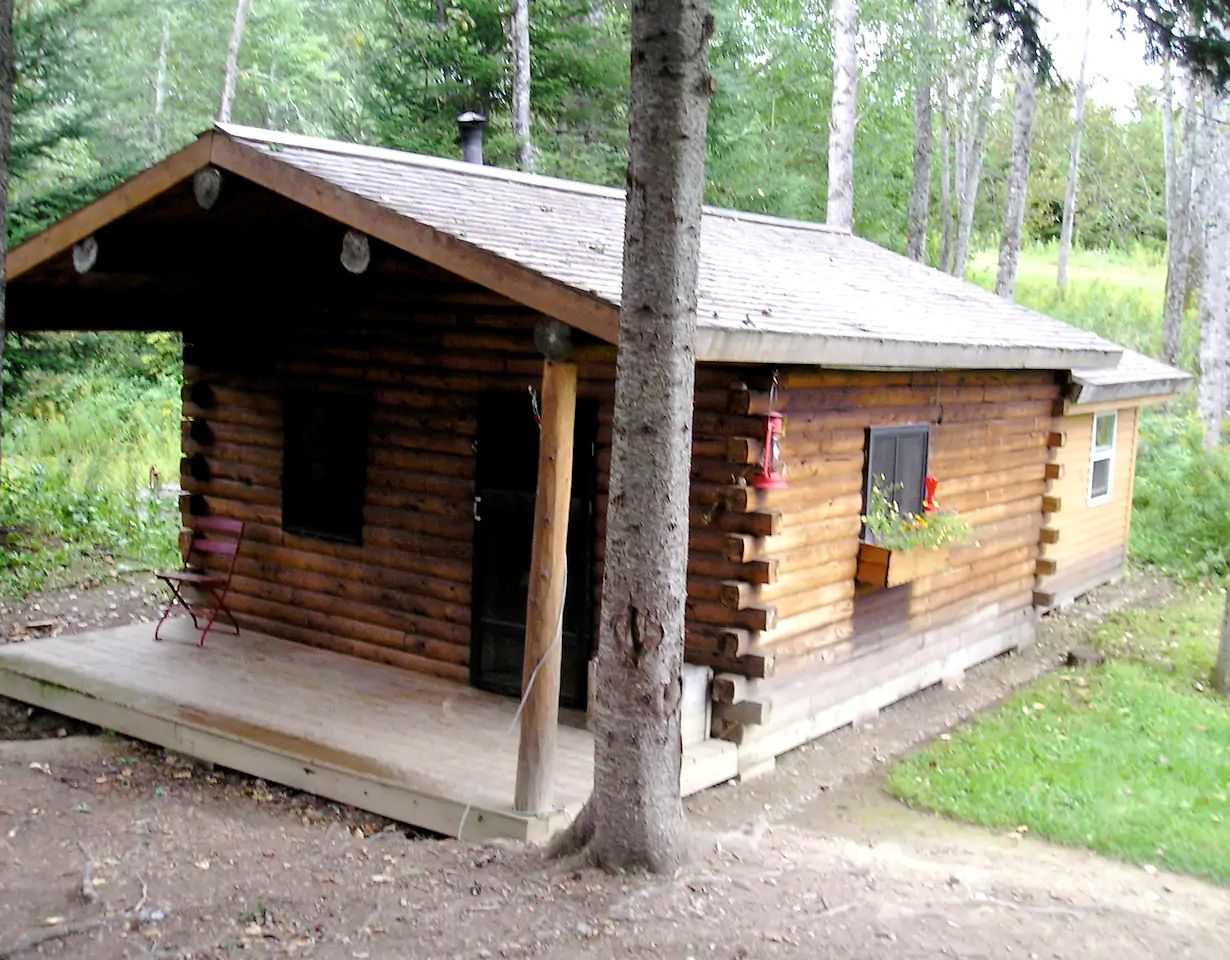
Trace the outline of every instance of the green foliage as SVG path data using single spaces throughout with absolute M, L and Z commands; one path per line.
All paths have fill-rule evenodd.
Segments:
M 1017 281 L 1016 302 L 1097 334 L 1142 353 L 1155 356 L 1160 352 L 1161 322 L 1165 269 L 1163 254 L 1141 246 L 1127 250 L 1074 250 L 1069 269 L 1069 287 L 1061 292 L 1056 285 L 1057 245 L 1033 245 L 1022 250 Z M 968 279 L 988 289 L 994 289 L 997 252 L 985 251 L 973 255 Z M 1190 317 L 1181 344 L 1180 365 L 1189 370 L 1196 369 L 1197 323 Z
M 132 567 L 164 566 L 177 557 L 178 499 L 151 482 L 151 468 L 163 481 L 177 478 L 179 454 L 179 378 L 116 378 L 103 368 L 88 374 L 40 372 L 31 378 L 24 395 L 7 411 L 0 492 L 0 594 L 9 596 L 96 576 L 123 564 Z
M 1130 548 L 1135 561 L 1154 565 L 1173 577 L 1189 580 L 1212 577 L 1223 580 L 1230 572 L 1230 448 L 1222 447 L 1209 452 L 1203 448 L 1201 419 L 1193 413 L 1171 413 L 1149 410 L 1141 419 Z
M 967 543 L 972 540 L 972 529 L 969 522 L 954 512 L 938 509 L 918 514 L 902 512 L 893 495 L 902 485 L 888 485 L 882 474 L 873 478 L 867 514 L 861 517 L 867 541 L 890 550 L 900 551 L 936 549 L 945 546 Z
M 1107 667 L 1049 675 L 1018 693 L 997 710 L 904 760 L 889 774 L 889 790 L 911 804 L 1000 829 L 1026 828 L 1032 833 L 1061 843 L 1083 846 L 1133 862 L 1152 863 L 1230 884 L 1230 707 L 1205 688 L 1215 654 L 1223 597 L 1207 590 L 1161 610 L 1129 612 L 1116 616 L 1096 639 L 1112 656 Z

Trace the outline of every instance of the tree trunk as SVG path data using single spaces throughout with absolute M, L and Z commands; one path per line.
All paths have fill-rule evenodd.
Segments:
M 9 172 L 12 132 L 13 92 L 15 77 L 15 62 L 13 42 L 13 0 L 0 0 L 0 437 L 3 437 L 3 382 L 5 347 L 7 324 L 6 292 L 8 243 L 7 224 L 9 185 Z M 0 465 L 2 465 L 2 444 L 0 444 Z
M 534 168 L 534 157 L 531 133 L 531 68 L 528 0 L 512 0 L 511 7 L 510 30 L 512 50 L 513 84 L 513 105 L 512 120 L 514 133 L 517 143 L 517 165 L 522 170 L 531 172 Z
M 1192 225 L 1192 186 L 1196 148 L 1194 87 L 1189 83 L 1183 111 L 1181 137 L 1175 138 L 1171 90 L 1167 89 L 1163 106 L 1163 137 L 1167 163 L 1170 170 L 1167 194 L 1167 272 L 1164 291 L 1162 360 L 1173 365 L 1177 360 L 1181 341 L 1182 324 L 1189 286 L 1190 252 Z M 1164 81 L 1170 81 L 1170 70 L 1165 70 Z
M 1086 94 L 1086 78 L 1091 21 L 1092 0 L 1086 0 L 1085 27 L 1083 38 L 1082 56 L 1075 93 L 1073 130 L 1071 142 L 1058 256 L 1057 285 L 1061 290 L 1065 289 L 1068 281 L 1068 266 L 1073 240 L 1076 195 L 1079 172 L 1083 122 Z M 1167 180 L 1167 192 L 1170 185 Z
M 1206 449 L 1213 449 L 1219 444 L 1227 400 L 1226 378 L 1228 341 L 1230 337 L 1230 131 L 1225 111 L 1219 105 L 1214 116 L 1208 118 L 1215 131 L 1208 163 L 1210 182 L 1205 280 L 1202 286 L 1201 311 L 1200 376 L 1197 389 L 1198 408 L 1204 423 L 1204 441 Z
M 680 723 L 689 513 L 689 482 L 695 365 L 696 295 L 709 92 L 708 41 L 714 26 L 705 0 L 634 0 L 631 13 L 632 51 L 628 193 L 606 547 L 596 677 L 594 791 L 576 822 L 554 847 L 558 854 L 581 848 L 604 869 L 671 870 L 687 856 L 687 834 L 680 793 L 681 740 Z
M 1214 688 L 1226 696 L 1230 698 L 1230 589 L 1228 589 L 1226 606 L 1221 631 L 1218 656 L 1215 665 L 1212 680 Z
M 953 172 L 952 143 L 952 127 L 946 85 L 942 82 L 939 93 L 941 126 L 940 153 L 940 199 L 941 223 L 941 240 L 938 267 L 946 272 L 951 272 L 954 247 L 955 222 L 953 207 L 952 170 Z
M 854 195 L 854 153 L 858 67 L 857 44 L 857 0 L 831 0 L 830 13 L 833 47 L 833 85 L 829 135 L 827 224 L 852 231 Z
M 227 53 L 222 94 L 218 118 L 220 122 L 229 123 L 236 92 L 238 58 L 242 43 L 247 16 L 254 0 L 237 0 L 232 32 Z
M 160 152 L 163 138 L 162 123 L 162 115 L 165 107 L 168 60 L 171 31 L 170 16 L 164 16 L 154 86 L 154 108 L 152 122 L 152 134 L 155 150 Z
M 934 54 L 935 14 L 934 0 L 922 0 L 922 34 L 925 47 L 914 91 L 915 144 L 912 193 L 909 207 L 907 239 L 907 256 L 919 262 L 925 261 L 930 206 L 933 154 L 932 84 Z
M 1027 194 L 1033 121 L 1036 107 L 1036 74 L 1033 65 L 1022 61 L 1018 66 L 1011 167 L 1006 188 L 1005 213 L 1001 238 L 996 286 L 996 293 L 1007 300 L 1014 300 L 1015 288 Z
M 987 58 L 987 72 L 971 99 L 969 118 L 962 159 L 965 163 L 958 170 L 958 218 L 957 235 L 951 271 L 954 276 L 963 277 L 967 271 L 974 215 L 982 177 L 986 135 L 990 117 L 996 58 L 992 51 Z

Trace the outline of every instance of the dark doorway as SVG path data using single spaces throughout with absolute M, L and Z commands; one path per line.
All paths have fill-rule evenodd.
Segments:
M 478 688 L 517 697 L 521 691 L 526 611 L 537 478 L 539 431 L 528 396 L 523 393 L 486 393 L 480 398 L 477 443 L 472 625 L 471 682 Z M 591 649 L 592 625 L 592 560 L 594 532 L 595 444 L 597 424 L 597 403 L 579 399 L 577 409 L 568 544 L 567 584 L 563 622 L 560 704 L 583 709 L 586 701 L 587 666 Z

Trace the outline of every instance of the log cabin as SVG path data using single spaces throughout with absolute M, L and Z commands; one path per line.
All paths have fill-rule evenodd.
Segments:
M 623 191 L 443 159 L 221 124 L 181 151 L 14 249 L 8 261 L 11 330 L 179 330 L 184 338 L 182 512 L 246 521 L 229 600 L 245 631 L 292 642 L 281 650 L 322 650 L 514 699 L 542 662 L 548 665 L 523 714 L 515 810 L 550 808 L 556 711 L 586 708 L 602 580 L 622 257 Z M 688 577 L 684 754 L 714 744 L 713 760 L 684 790 L 771 770 L 779 754 L 1032 639 L 1037 601 L 1088 586 L 1123 561 L 1136 406 L 1181 388 L 1181 372 L 1124 362 L 1122 348 L 828 226 L 706 207 L 702 229 Z M 924 477 L 937 477 L 940 499 L 971 522 L 977 540 L 875 581 L 861 520 L 873 470 L 920 502 Z M 1111 508 L 1121 523 L 1066 526 L 1074 499 L 1053 486 L 1062 476 L 1084 488 L 1108 403 L 1121 410 Z M 415 811 L 379 810 L 415 822 Z
M 1035 606 L 1042 611 L 1064 605 L 1093 588 L 1119 578 L 1126 562 L 1130 532 L 1139 421 L 1142 407 L 1171 400 L 1190 385 L 1191 375 L 1130 350 L 1125 350 L 1115 367 L 1073 371 L 1051 442 L 1051 458 L 1047 468 L 1047 487 Z

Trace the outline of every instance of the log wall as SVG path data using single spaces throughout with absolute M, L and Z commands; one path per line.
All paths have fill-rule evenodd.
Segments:
M 484 391 L 505 390 L 526 398 L 528 387 L 540 388 L 542 363 L 531 342 L 537 316 L 499 297 L 421 265 L 401 263 L 396 269 L 415 298 L 390 303 L 386 285 L 379 299 L 351 294 L 344 319 L 329 309 L 303 307 L 274 334 L 262 335 L 258 324 L 238 339 L 233 325 L 186 332 L 182 479 L 185 515 L 201 512 L 247 520 L 247 534 L 231 586 L 230 604 L 247 626 L 270 634 L 464 682 L 469 678 L 474 476 L 478 402 Z M 760 626 L 760 614 L 721 605 L 722 586 L 755 569 L 728 557 L 728 536 L 755 529 L 760 517 L 726 509 L 745 464 L 729 462 L 733 437 L 762 429 L 762 418 L 729 414 L 730 384 L 743 382 L 750 371 L 705 366 L 697 378 L 689 580 L 688 659 L 698 664 L 756 671 L 723 636 L 733 625 Z M 358 393 L 372 397 L 361 546 L 286 533 L 281 526 L 283 398 L 306 390 Z M 614 361 L 581 363 L 578 396 L 599 402 L 596 486 L 594 525 L 594 638 L 597 634 L 609 471 Z
M 1118 410 L 1110 499 L 1094 505 L 1088 504 L 1094 412 L 1090 410 L 1071 412 L 1058 419 L 1047 488 L 1047 514 L 1037 581 L 1036 605 L 1047 609 L 1068 602 L 1077 596 L 1120 575 L 1127 555 L 1137 447 L 1138 406 L 1116 407 L 1112 404 L 1098 409 Z
M 736 598 L 741 609 L 759 611 L 759 624 L 746 626 L 741 642 L 745 662 L 766 666 L 759 675 L 720 673 L 715 682 L 714 733 L 741 744 L 741 766 L 752 769 L 783 751 L 1002 650 L 1032 637 L 1032 602 L 1049 446 L 1060 389 L 1056 376 L 1042 372 L 972 372 L 920 373 L 794 371 L 782 374 L 775 404 L 786 414 L 783 453 L 790 487 L 777 491 L 743 490 L 749 515 L 759 517 L 758 527 L 730 537 L 730 554 L 762 574 L 760 582 L 741 584 Z M 979 545 L 953 549 L 947 567 L 901 587 L 868 592 L 854 584 L 868 427 L 932 423 L 929 472 L 940 478 L 939 499 L 944 507 L 957 510 L 973 523 Z M 760 410 L 769 402 L 763 382 L 732 394 L 732 409 Z

